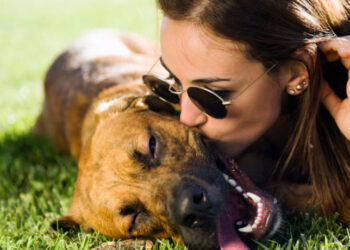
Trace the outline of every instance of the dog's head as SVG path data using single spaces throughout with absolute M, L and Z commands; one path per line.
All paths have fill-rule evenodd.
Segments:
M 143 97 L 128 101 L 128 107 L 121 112 L 114 112 L 105 116 L 98 124 L 83 148 L 79 162 L 79 172 L 72 204 L 68 215 L 58 220 L 58 225 L 63 228 L 81 225 L 86 229 L 91 228 L 114 238 L 147 237 L 155 238 L 162 237 L 171 237 L 195 249 L 215 249 L 218 245 L 218 231 L 227 230 L 224 225 L 218 230 L 221 215 L 229 201 L 230 188 L 223 174 L 218 168 L 217 160 L 205 145 L 199 132 L 194 129 L 190 129 L 179 122 L 176 117 L 161 114 L 165 109 L 167 114 L 173 109 L 154 97 Z M 56 222 L 52 225 L 56 227 Z

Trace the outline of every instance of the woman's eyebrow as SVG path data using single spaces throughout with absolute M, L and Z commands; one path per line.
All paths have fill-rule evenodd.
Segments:
M 214 82 L 231 81 L 231 79 L 229 78 L 221 78 L 213 77 L 215 78 L 210 78 L 196 79 L 191 81 L 191 83 L 200 84 L 209 84 Z M 169 69 L 165 64 L 162 58 L 163 57 L 160 57 L 160 61 L 162 66 L 174 77 L 177 78 Z

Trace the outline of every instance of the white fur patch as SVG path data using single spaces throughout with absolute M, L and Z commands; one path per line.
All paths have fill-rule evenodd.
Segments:
M 117 103 L 119 99 L 117 98 L 115 99 L 113 99 L 106 101 L 101 102 L 96 108 L 95 111 L 97 113 L 101 113 L 109 109 L 109 107 L 110 107 L 116 103 Z

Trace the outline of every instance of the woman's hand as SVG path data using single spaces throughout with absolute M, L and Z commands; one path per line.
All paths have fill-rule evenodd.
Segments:
M 332 62 L 340 59 L 342 63 L 348 71 L 348 79 L 346 88 L 346 92 L 347 98 L 343 99 L 343 100 L 337 96 L 325 80 L 322 84 L 322 101 L 326 108 L 327 108 L 334 119 L 338 127 L 345 137 L 350 140 L 350 82 L 349 78 L 350 74 L 350 36 L 344 36 L 346 37 L 335 38 L 321 44 L 320 47 L 321 50 L 325 55 L 328 61 Z

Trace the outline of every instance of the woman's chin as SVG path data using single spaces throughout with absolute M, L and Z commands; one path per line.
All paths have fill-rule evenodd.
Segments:
M 249 145 L 250 144 L 246 144 L 238 142 L 237 143 L 230 141 L 232 142 L 225 142 L 214 140 L 211 141 L 212 145 L 223 155 L 227 157 L 234 157 L 244 151 Z

